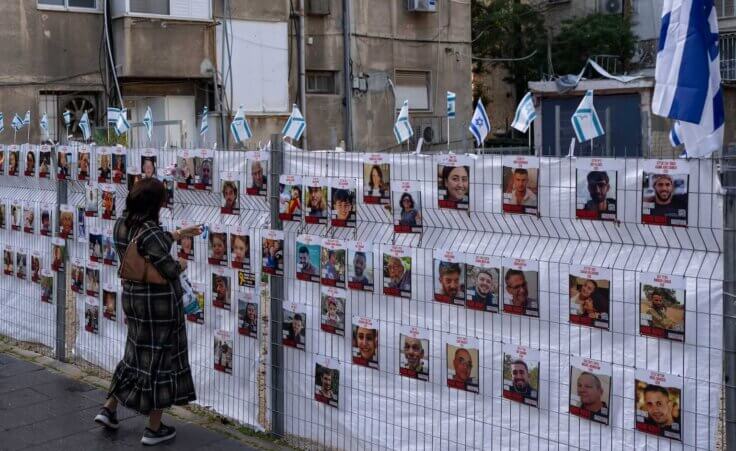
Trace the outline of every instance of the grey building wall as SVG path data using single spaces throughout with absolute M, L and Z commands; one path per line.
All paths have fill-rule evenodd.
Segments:
M 75 93 L 104 91 L 99 66 L 98 52 L 103 21 L 101 14 L 39 10 L 34 0 L 20 1 L 3 1 L 0 7 L 0 27 L 4 41 L 0 48 L 0 109 L 5 115 L 5 130 L 0 136 L 0 143 L 13 143 L 13 134 L 9 124 L 15 111 L 22 116 L 30 108 L 32 116 L 31 142 L 38 142 L 40 138 L 38 123 L 40 117 L 39 104 L 39 92 Z M 25 129 L 22 138 L 18 137 L 18 142 L 26 142 Z

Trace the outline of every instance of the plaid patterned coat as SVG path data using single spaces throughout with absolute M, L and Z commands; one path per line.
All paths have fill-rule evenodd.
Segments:
M 165 278 L 172 282 L 168 285 L 153 285 L 122 281 L 123 292 L 122 301 L 128 329 L 124 357 L 115 370 L 108 396 L 115 396 L 123 405 L 145 415 L 152 410 L 162 409 L 175 405 L 184 405 L 196 399 L 189 361 L 185 320 L 183 311 L 181 286 L 178 277 L 183 268 L 171 257 L 172 236 L 163 230 L 152 220 L 142 225 L 143 232 L 139 241 L 139 252 L 148 258 Z M 117 252 L 121 260 L 129 243 L 141 229 L 129 230 L 121 217 L 115 224 L 114 237 Z

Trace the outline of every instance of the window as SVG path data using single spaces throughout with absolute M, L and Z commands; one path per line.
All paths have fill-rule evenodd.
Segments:
M 170 9 L 169 0 L 130 0 L 130 13 L 137 13 L 152 14 L 163 15 L 170 15 Z
M 718 18 L 731 17 L 736 16 L 736 0 L 716 0 L 714 3 L 717 13 Z
M 336 73 L 332 71 L 306 71 L 306 92 L 312 94 L 337 94 L 335 78 Z
M 38 7 L 48 7 L 62 9 L 75 9 L 100 11 L 100 3 L 96 0 L 37 0 Z
M 397 110 L 402 107 L 404 100 L 408 100 L 410 109 L 414 111 L 431 111 L 430 98 L 430 76 L 429 72 L 410 71 L 396 71 L 395 80 L 395 106 Z
M 212 17 L 211 4 L 212 0 L 111 0 L 111 9 L 113 18 L 124 16 L 141 16 L 146 17 L 153 16 L 159 18 L 163 16 L 173 19 L 186 20 L 210 20 Z

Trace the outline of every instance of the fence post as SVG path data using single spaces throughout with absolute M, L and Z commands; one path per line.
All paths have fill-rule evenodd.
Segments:
M 56 293 L 56 359 L 62 362 L 66 362 L 66 269 L 60 269 L 56 274 L 56 285 L 55 289 Z M 60 205 L 67 203 L 67 180 L 57 180 L 56 217 L 60 218 Z M 52 177 L 57 177 L 53 173 Z
M 723 206 L 723 255 L 724 261 L 723 276 L 723 315 L 724 377 L 725 403 L 725 443 L 723 449 L 736 449 L 736 286 L 736 148 L 724 150 L 721 165 L 721 177 L 722 187 L 725 191 Z
M 279 437 L 284 437 L 284 383 L 282 334 L 284 287 L 284 277 L 269 276 L 270 291 L 271 345 L 271 387 L 272 409 L 272 434 Z M 278 134 L 272 134 L 271 139 L 269 188 L 269 204 L 271 216 L 271 229 L 278 230 L 283 229 L 279 214 L 279 176 L 283 173 L 284 155 L 282 135 Z

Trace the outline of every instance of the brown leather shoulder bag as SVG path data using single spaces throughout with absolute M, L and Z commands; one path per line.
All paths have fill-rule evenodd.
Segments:
M 130 242 L 121 261 L 119 271 L 119 275 L 121 279 L 128 281 L 147 284 L 160 285 L 168 285 L 169 281 L 163 277 L 153 264 L 149 260 L 148 258 L 141 255 L 138 249 L 138 241 L 144 231 L 140 231 Z

